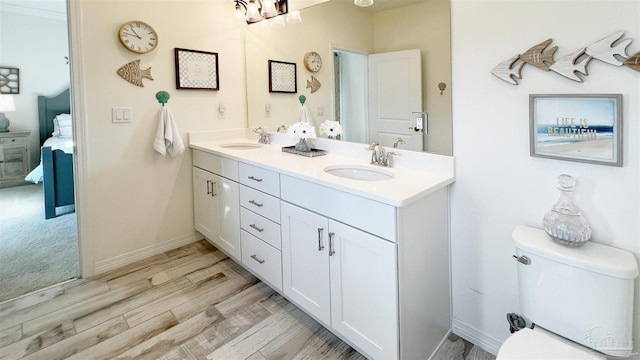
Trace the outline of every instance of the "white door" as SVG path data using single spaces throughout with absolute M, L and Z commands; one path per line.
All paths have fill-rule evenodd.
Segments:
M 370 142 L 376 141 L 385 147 L 392 147 L 396 138 L 400 138 L 406 143 L 400 148 L 419 151 L 423 150 L 424 132 L 414 130 L 416 125 L 413 119 L 412 112 L 423 112 L 422 101 L 422 82 L 420 49 L 409 50 L 369 55 L 369 112 Z
M 398 359 L 398 315 L 396 267 L 396 245 L 392 243 L 343 224 L 330 220 L 331 248 L 334 252 L 330 257 L 331 291 L 331 326 L 375 359 Z
M 328 222 L 326 218 L 311 212 L 283 202 L 281 208 L 282 247 L 283 291 L 289 298 L 323 322 L 328 325 L 330 324 L 330 299 L 328 241 Z

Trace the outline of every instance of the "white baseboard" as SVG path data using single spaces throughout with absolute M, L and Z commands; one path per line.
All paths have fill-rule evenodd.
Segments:
M 464 323 L 459 320 L 454 318 L 452 324 L 452 332 L 477 346 L 494 355 L 497 355 L 499 349 L 502 343 L 491 337 L 468 325 Z
M 176 238 L 157 244 L 108 259 L 98 262 L 94 264 L 94 275 L 96 275 L 115 269 L 152 256 L 157 255 L 162 253 L 203 239 L 202 235 L 196 232 Z
M 438 353 L 440 349 L 447 340 L 448 342 L 448 338 L 452 332 L 453 331 L 449 330 L 442 339 L 433 352 L 429 357 L 428 360 L 435 360 L 435 357 L 439 355 Z

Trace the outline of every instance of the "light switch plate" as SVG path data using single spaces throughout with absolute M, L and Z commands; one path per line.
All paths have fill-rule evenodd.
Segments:
M 128 107 L 113 107 L 112 110 L 112 122 L 115 123 L 131 123 L 132 121 L 132 108 Z

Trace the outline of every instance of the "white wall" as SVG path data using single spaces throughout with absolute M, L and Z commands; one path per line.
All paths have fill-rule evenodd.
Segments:
M 452 4 L 453 128 L 457 180 L 452 189 L 452 246 L 453 330 L 494 352 L 509 334 L 505 313 L 519 312 L 515 263 L 511 257 L 514 252 L 510 234 L 518 223 L 540 227 L 543 215 L 557 201 L 556 176 L 562 173 L 572 174 L 578 180 L 577 203 L 590 222 L 593 230 L 592 240 L 631 251 L 640 257 L 640 72 L 624 67 L 617 67 L 595 60 L 590 63 L 584 83 L 573 82 L 552 72 L 544 72 L 526 64 L 523 70 L 519 86 L 510 85 L 489 73 L 497 64 L 549 38 L 559 47 L 555 58 L 570 54 L 619 30 L 625 30 L 625 38 L 634 39 L 626 53 L 630 55 L 640 51 L 640 1 L 476 1 L 454 0 Z M 529 134 L 528 95 L 546 93 L 589 94 L 608 93 L 623 94 L 624 140 L 624 167 L 614 167 L 529 157 Z M 640 348 L 639 320 L 635 322 L 634 334 L 635 352 Z M 635 320 L 640 312 L 638 290 L 640 282 L 636 281 Z
M 99 264 L 106 260 L 175 240 L 195 238 L 193 214 L 190 149 L 177 158 L 163 157 L 152 149 L 160 106 L 155 97 L 156 92 L 163 90 L 170 92 L 169 106 L 185 143 L 189 131 L 246 127 L 246 101 L 244 59 L 244 24 L 235 22 L 233 5 L 226 1 L 104 1 L 81 1 L 80 55 L 83 79 L 82 87 L 74 90 L 83 93 L 86 116 L 83 137 L 82 158 L 86 159 L 86 187 L 80 195 L 83 226 L 82 238 L 87 244 L 92 262 Z M 189 90 L 175 90 L 174 51 L 176 47 L 219 53 L 219 91 Z M 122 23 L 136 19 L 142 20 L 153 26 L 158 33 L 159 45 L 153 52 L 141 55 L 126 50 L 118 41 L 117 32 Z M 139 58 L 143 69 L 150 68 L 154 80 L 143 79 L 144 87 L 138 87 L 120 78 L 116 73 L 118 68 Z M 131 124 L 113 124 L 111 118 L 113 106 L 132 107 L 133 117 Z M 226 105 L 226 119 L 218 119 L 217 109 L 220 102 Z
M 32 169 L 38 164 L 40 157 L 40 144 L 37 99 L 38 95 L 53 96 L 57 95 L 69 87 L 70 77 L 69 66 L 65 57 L 69 56 L 66 19 L 63 14 L 42 11 L 38 12 L 27 8 L 3 4 L 0 13 L 0 65 L 20 68 L 20 94 L 14 95 L 17 111 L 6 114 L 11 122 L 10 131 L 27 130 L 32 132 L 28 137 Z

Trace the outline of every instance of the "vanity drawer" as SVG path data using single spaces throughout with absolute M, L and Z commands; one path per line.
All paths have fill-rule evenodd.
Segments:
M 239 163 L 239 182 L 250 187 L 267 193 L 277 197 L 280 197 L 280 188 L 279 173 L 273 171 L 258 167 L 242 163 Z
M 281 240 L 280 225 L 257 214 L 242 207 L 240 207 L 241 228 L 277 249 L 281 249 Z
M 204 170 L 214 173 L 234 181 L 238 181 L 238 163 L 237 161 L 222 157 L 217 155 L 194 149 L 193 152 L 193 165 Z
M 250 210 L 279 224 L 280 222 L 280 199 L 243 185 L 240 185 L 240 205 L 245 208 Z
M 282 185 L 282 191 L 281 196 L 282 200 L 294 204 L 338 221 L 360 229 L 364 231 L 394 242 L 397 242 L 396 221 L 396 207 L 356 195 L 289 176 L 283 175 L 281 179 Z
M 242 263 L 259 276 L 272 285 L 279 291 L 282 291 L 282 273 L 281 252 L 252 235 L 243 230 L 241 232 L 242 259 Z

